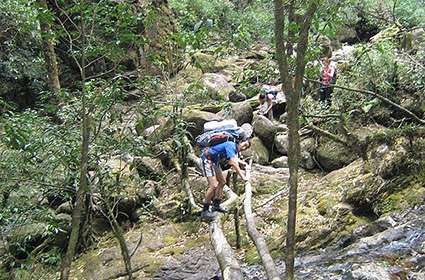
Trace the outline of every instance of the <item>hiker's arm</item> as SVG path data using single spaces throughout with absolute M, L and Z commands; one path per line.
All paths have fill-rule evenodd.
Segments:
M 229 164 L 241 178 L 242 180 L 246 181 L 246 177 L 244 173 L 241 169 L 239 165 L 239 161 L 238 157 L 234 156 L 236 157 L 231 158 L 228 163 L 230 163 Z
M 272 99 L 269 99 L 268 102 L 268 107 L 264 114 L 266 114 L 271 110 L 273 106 L 273 102 Z

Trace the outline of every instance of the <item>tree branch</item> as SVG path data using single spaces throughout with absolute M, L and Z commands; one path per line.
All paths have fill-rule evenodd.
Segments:
M 385 97 L 377 93 L 371 91 L 358 89 L 335 85 L 329 85 L 329 87 L 337 88 L 350 91 L 355 92 L 366 94 L 373 96 L 389 104 L 403 112 L 411 117 L 417 122 L 421 124 L 425 124 L 425 121 L 409 110 L 405 108 Z M 305 80 L 316 83 L 320 83 L 321 82 L 313 79 L 305 78 Z

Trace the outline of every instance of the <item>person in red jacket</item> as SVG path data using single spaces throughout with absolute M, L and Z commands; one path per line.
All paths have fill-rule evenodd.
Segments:
M 321 84 L 320 85 L 320 101 L 325 103 L 329 105 L 331 104 L 331 100 L 333 89 L 333 84 L 335 84 L 336 78 L 336 69 L 335 65 L 332 64 L 329 57 L 324 57 L 322 60 L 322 64 L 320 80 Z

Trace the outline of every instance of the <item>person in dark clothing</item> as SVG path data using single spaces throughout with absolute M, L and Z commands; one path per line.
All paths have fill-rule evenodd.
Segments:
M 238 156 L 239 152 L 247 149 L 251 146 L 249 141 L 243 141 L 239 143 L 236 143 L 232 141 L 226 141 L 226 142 L 209 147 L 208 147 L 203 150 L 201 158 L 202 162 L 203 175 L 207 178 L 208 184 L 208 188 L 203 205 L 203 209 L 200 217 L 204 220 L 212 220 L 215 216 L 213 211 L 223 212 L 227 211 L 220 205 L 224 187 L 226 180 L 222 172 L 221 164 L 227 164 L 244 180 L 246 180 L 245 173 L 241 169 L 239 164 L 247 165 L 246 163 L 240 160 Z M 212 203 L 212 207 L 210 207 Z
M 331 99 L 333 91 L 333 89 L 332 85 L 335 84 L 336 74 L 336 68 L 331 62 L 329 57 L 324 57 L 322 60 L 322 67 L 321 71 L 320 82 L 321 82 L 319 91 L 320 97 L 320 102 L 324 102 L 328 105 L 332 104 L 331 103 Z

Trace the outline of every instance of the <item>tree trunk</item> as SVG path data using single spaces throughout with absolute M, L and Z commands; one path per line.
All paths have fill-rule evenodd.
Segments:
M 48 74 L 49 86 L 50 90 L 55 93 L 59 92 L 61 88 L 59 78 L 59 73 L 56 54 L 55 52 L 54 43 L 51 36 L 52 36 L 51 27 L 49 23 L 43 19 L 39 19 L 41 31 L 42 46 L 45 62 Z M 46 0 L 38 0 L 39 5 L 44 9 L 48 11 L 48 8 Z
M 87 104 L 85 86 L 86 79 L 85 68 L 86 63 L 85 52 L 82 52 L 80 70 L 82 86 L 81 93 L 82 107 L 81 111 L 82 119 L 82 141 L 81 148 L 80 171 L 80 178 L 79 187 L 77 191 L 75 207 L 73 209 L 71 226 L 72 225 L 71 235 L 70 236 L 66 253 L 62 263 L 61 274 L 61 280 L 68 280 L 72 261 L 75 255 L 80 234 L 80 231 L 85 203 L 84 203 L 88 190 L 88 182 L 87 178 L 88 172 L 88 164 L 89 142 L 90 134 L 89 113 L 87 109 Z M 82 18 L 81 29 L 81 34 L 83 41 L 83 48 L 86 48 L 85 25 L 84 18 Z
M 112 227 L 113 231 L 114 234 L 119 243 L 121 250 L 121 255 L 122 255 L 125 266 L 126 272 L 127 272 L 128 280 L 133 280 L 131 260 L 131 257 L 125 240 L 123 231 L 116 218 L 113 212 L 113 210 L 108 204 L 108 211 L 109 213 L 108 218 Z
M 298 170 L 300 155 L 300 145 L 298 111 L 302 87 L 303 78 L 305 67 L 305 56 L 308 46 L 308 38 L 311 22 L 318 5 L 317 1 L 313 0 L 307 3 L 308 7 L 304 15 L 300 17 L 300 22 L 295 22 L 295 5 L 293 1 L 286 12 L 282 0 L 274 0 L 275 8 L 275 31 L 277 59 L 279 67 L 280 75 L 287 101 L 288 115 L 287 119 L 288 129 L 288 146 L 289 186 L 288 212 L 287 227 L 286 252 L 286 271 L 287 279 L 294 279 L 295 239 L 296 218 L 297 204 Z M 293 79 L 288 78 L 291 74 L 288 67 L 288 55 L 292 53 L 293 39 L 298 38 L 296 45 L 296 55 L 295 75 Z M 288 28 L 288 35 L 286 41 L 284 36 L 285 22 L 285 14 L 290 15 L 288 22 L 289 26 L 298 25 L 297 37 L 292 32 L 292 28 Z

